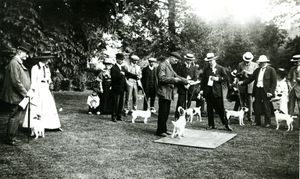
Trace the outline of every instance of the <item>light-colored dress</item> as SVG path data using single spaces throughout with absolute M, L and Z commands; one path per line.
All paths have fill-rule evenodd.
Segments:
M 48 66 L 41 62 L 37 63 L 39 64 L 33 66 L 31 72 L 31 88 L 34 92 L 34 94 L 32 100 L 31 111 L 30 115 L 31 120 L 33 118 L 38 114 L 40 115 L 45 127 L 45 129 L 58 129 L 62 126 L 61 125 L 56 106 L 54 99 L 49 88 L 49 84 L 52 83 L 50 70 Z M 28 111 L 26 113 L 25 119 L 23 123 L 23 127 L 27 127 Z

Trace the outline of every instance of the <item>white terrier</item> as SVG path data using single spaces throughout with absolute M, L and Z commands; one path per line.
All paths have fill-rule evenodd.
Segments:
M 201 109 L 201 105 L 200 107 L 190 108 L 186 110 L 187 122 L 188 120 L 191 124 L 193 121 L 193 117 L 196 116 L 198 121 L 198 118 L 200 122 L 202 122 Z
M 173 138 L 177 136 L 178 136 L 179 139 L 184 136 L 184 132 L 186 124 L 186 111 L 180 106 L 179 108 L 178 106 L 178 111 L 180 116 L 178 120 L 176 121 L 172 121 L 173 126 L 174 124 L 173 132 L 171 137 Z
M 31 136 L 35 136 L 35 139 L 38 139 L 38 137 L 45 137 L 44 133 L 45 133 L 44 125 L 40 115 L 38 115 L 32 119 L 31 134 Z
M 139 117 L 144 118 L 144 122 L 146 125 L 148 121 L 148 117 L 149 118 L 151 117 L 151 113 L 155 113 L 157 111 L 152 107 L 148 108 L 146 111 L 142 110 L 133 110 L 131 116 L 132 114 L 132 123 L 135 123 L 135 120 Z
M 293 122 L 296 117 L 297 119 L 297 116 L 292 116 L 288 114 L 284 114 L 284 113 L 278 110 L 275 110 L 274 115 L 275 113 L 275 119 L 277 126 L 276 130 L 278 130 L 280 125 L 280 122 L 285 121 L 286 121 L 287 127 L 288 127 L 287 131 L 292 131 L 293 129 Z
M 248 113 L 248 108 L 246 107 L 242 107 L 240 111 L 237 111 L 225 110 L 226 112 L 226 116 L 229 121 L 230 117 L 237 117 L 239 120 L 239 124 L 240 126 L 244 126 L 244 115 L 247 111 Z

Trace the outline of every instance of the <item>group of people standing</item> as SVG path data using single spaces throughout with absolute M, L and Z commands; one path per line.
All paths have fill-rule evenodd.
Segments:
M 23 127 L 27 127 L 27 113 L 32 112 L 30 121 L 37 116 L 42 120 L 46 129 L 61 129 L 61 126 L 56 107 L 53 97 L 50 90 L 51 84 L 52 83 L 50 70 L 48 64 L 50 60 L 54 57 L 49 51 L 44 51 L 40 52 L 39 56 L 33 57 L 39 62 L 33 66 L 30 73 L 28 68 L 23 63 L 31 54 L 31 50 L 32 48 L 30 44 L 24 42 L 17 49 L 16 54 L 7 66 L 5 76 L 3 87 L 0 95 L 1 99 L 6 105 L 4 105 L 8 108 L 9 116 L 7 131 L 6 143 L 12 145 L 16 145 L 17 143 L 16 137 L 19 125 L 23 120 Z M 32 111 L 29 111 L 27 106 L 24 111 L 19 105 L 24 98 L 30 98 L 30 104 L 26 105 L 32 105 Z

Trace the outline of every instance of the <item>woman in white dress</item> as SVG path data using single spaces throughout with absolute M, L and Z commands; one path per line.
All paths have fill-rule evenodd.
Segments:
M 31 119 L 35 117 L 37 114 L 40 115 L 42 121 L 46 129 L 55 129 L 62 130 L 61 125 L 56 106 L 55 102 L 50 90 L 50 84 L 52 83 L 50 70 L 48 66 L 49 60 L 54 57 L 50 51 L 43 51 L 40 56 L 36 57 L 40 62 L 32 67 L 31 74 L 31 88 L 34 94 L 32 100 Z M 27 127 L 27 114 L 23 123 L 23 127 Z

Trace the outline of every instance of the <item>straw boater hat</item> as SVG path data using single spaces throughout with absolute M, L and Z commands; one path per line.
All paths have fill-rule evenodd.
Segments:
M 39 55 L 34 58 L 37 59 L 42 60 L 45 59 L 53 58 L 56 56 L 52 55 L 51 51 L 42 51 L 37 54 Z
M 257 61 L 257 63 L 261 63 L 270 62 L 270 60 L 266 57 L 268 56 L 262 55 L 261 55 Z
M 195 60 L 195 58 L 193 54 L 189 54 L 189 53 L 185 55 L 184 58 L 184 59 L 189 60 Z
M 254 57 L 251 52 L 247 52 L 243 54 L 243 59 L 244 61 L 248 62 L 252 61 Z
M 216 60 L 218 56 L 215 56 L 214 53 L 207 53 L 206 58 L 203 60 L 206 61 Z
M 291 60 L 291 62 L 299 62 L 300 60 L 300 54 L 296 55 L 294 55 Z
M 136 55 L 132 55 L 130 58 L 135 61 L 139 61 L 141 59 Z
M 103 64 L 114 64 L 114 60 L 111 58 L 105 58 L 103 62 Z
M 151 62 L 156 62 L 157 61 L 156 58 L 151 57 L 147 60 Z

